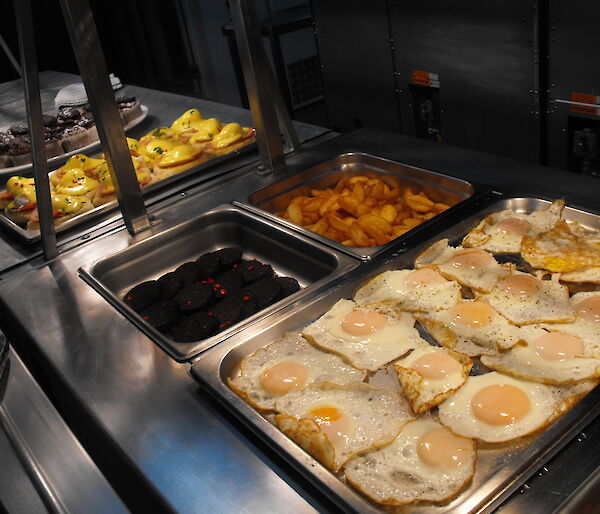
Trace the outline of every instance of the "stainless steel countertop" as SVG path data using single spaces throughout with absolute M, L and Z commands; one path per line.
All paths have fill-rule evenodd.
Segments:
M 37 384 L 17 354 L 11 349 L 9 353 L 10 364 L 1 388 L 6 388 L 4 395 L 0 394 L 0 503 L 10 512 L 100 512 L 113 513 L 128 511 Z
M 124 229 L 105 234 L 60 256 L 55 262 L 48 264 L 35 260 L 17 271 L 5 273 L 0 290 L 0 299 L 9 315 L 4 322 L 11 333 L 20 335 L 21 343 L 38 362 L 45 375 L 56 384 L 57 394 L 70 397 L 81 408 L 73 416 L 87 416 L 94 421 L 126 457 L 176 510 L 188 512 L 262 512 L 332 510 L 333 506 L 213 401 L 202 393 L 189 375 L 189 365 L 176 363 L 80 279 L 77 268 L 128 246 L 132 242 Z M 366 129 L 321 144 L 290 159 L 289 174 L 347 151 L 362 151 L 507 189 L 517 188 L 524 194 L 566 196 L 568 202 L 593 209 L 599 184 L 597 180 L 410 138 Z M 170 198 L 161 203 L 154 212 L 163 222 L 153 230 L 163 230 L 220 204 L 235 200 L 277 180 L 252 173 L 251 167 L 236 171 L 214 183 L 192 187 L 185 191 L 186 198 Z M 547 511 L 564 500 L 566 493 L 557 497 L 543 495 L 541 499 Z M 577 453 L 579 460 L 590 462 L 589 450 Z M 543 486 L 532 484 L 530 488 L 554 487 L 539 479 Z M 528 494 L 513 496 L 525 501 Z M 568 473 L 577 473 L 579 469 L 568 469 Z M 552 479 L 560 480 L 560 471 Z
M 127 85 L 115 92 L 117 96 L 132 95 L 149 108 L 148 117 L 139 125 L 127 133 L 130 137 L 140 138 L 153 128 L 168 125 L 184 112 L 193 107 L 197 108 L 207 116 L 212 116 L 228 122 L 238 122 L 247 126 L 253 126 L 251 111 L 238 107 L 225 105 L 198 98 L 179 95 L 132 85 Z M 0 83 L 0 128 L 19 121 L 25 121 L 25 108 L 22 79 Z M 40 245 L 25 245 L 8 234 L 0 239 L 0 271 L 16 266 L 40 254 Z M 67 85 L 82 81 L 78 75 L 53 71 L 40 72 L 40 91 L 43 112 L 55 112 L 54 99 L 59 90 Z M 300 122 L 293 122 L 301 142 L 308 142 L 330 133 L 328 129 Z M 215 174 L 224 173 L 249 163 L 259 161 L 256 151 L 235 158 L 234 164 L 230 162 L 216 167 Z M 120 213 L 108 217 L 96 231 L 85 238 L 91 237 L 121 224 Z M 192 177 L 154 198 L 150 203 L 168 196 L 170 191 L 176 190 L 199 181 L 203 177 Z M 76 243 L 82 235 L 77 230 L 58 236 L 59 244 L 72 240 Z

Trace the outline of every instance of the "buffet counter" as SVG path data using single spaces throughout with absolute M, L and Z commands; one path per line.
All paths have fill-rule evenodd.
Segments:
M 117 222 L 47 264 L 35 255 L 18 268 L 4 272 L 0 288 L 4 328 L 34 369 L 52 385 L 52 396 L 76 434 L 84 435 L 92 458 L 110 457 L 114 465 L 138 475 L 157 504 L 183 512 L 292 512 L 333 511 L 340 508 L 235 418 L 190 377 L 190 364 L 202 358 L 202 354 L 189 362 L 177 362 L 82 279 L 78 271 L 107 256 L 127 249 L 135 242 Z M 569 205 L 592 210 L 597 209 L 598 180 L 406 137 L 368 129 L 363 129 L 309 148 L 288 158 L 288 169 L 284 178 L 259 174 L 253 161 L 211 181 L 187 186 L 181 194 L 159 200 L 150 211 L 160 222 L 151 229 L 152 234 L 162 233 L 219 206 L 246 199 L 250 194 L 343 153 L 362 152 L 445 174 L 477 184 L 470 205 L 496 188 L 520 196 L 564 197 Z M 598 423 L 593 424 L 547 465 L 547 469 L 522 488 L 523 494 L 514 494 L 501 508 L 506 511 L 549 512 L 567 498 L 575 486 L 600 465 L 594 449 Z M 449 224 L 449 218 L 443 218 L 376 256 L 349 256 L 355 268 L 408 250 L 430 233 Z M 316 284 L 311 294 L 320 295 L 345 283 L 343 275 L 327 284 Z M 140 242 L 149 234 L 136 237 Z

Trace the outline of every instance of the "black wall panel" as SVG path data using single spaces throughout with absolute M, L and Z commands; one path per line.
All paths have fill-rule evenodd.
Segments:
M 573 140 L 569 125 L 569 117 L 571 117 L 571 129 L 574 124 L 583 127 L 588 126 L 597 133 L 597 141 L 600 145 L 599 117 L 574 112 L 570 106 L 553 102 L 553 99 L 571 100 L 571 93 L 581 93 L 600 96 L 600 70 L 598 53 L 600 48 L 600 31 L 597 26 L 600 15 L 600 3 L 581 0 L 574 0 L 567 2 L 549 2 L 549 50 L 548 54 L 549 89 L 551 98 L 547 126 L 547 138 L 548 142 L 547 161 L 548 165 L 559 168 L 567 169 L 569 164 L 569 154 L 573 145 Z
M 530 161 L 537 162 L 538 122 L 534 106 L 534 11 L 531 3 L 511 0 L 498 0 L 494 2 L 463 0 L 449 3 L 432 0 L 413 2 L 395 0 L 390 2 L 390 15 L 402 120 L 402 126 L 409 127 L 413 116 L 411 96 L 408 87 L 412 70 L 423 70 L 440 74 L 441 135 L 444 141 L 456 145 Z
M 316 37 L 322 68 L 324 86 L 330 124 L 338 130 L 347 131 L 363 126 L 368 126 L 397 131 L 400 130 L 389 36 L 389 24 L 385 0 L 347 0 L 343 2 L 328 0 L 313 0 L 311 4 L 316 30 Z

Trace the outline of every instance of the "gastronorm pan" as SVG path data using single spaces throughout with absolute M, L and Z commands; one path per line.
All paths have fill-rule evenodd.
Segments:
M 188 359 L 228 337 L 245 325 L 298 299 L 357 266 L 358 261 L 250 213 L 230 205 L 225 205 L 216 208 L 198 217 L 142 241 L 115 254 L 79 270 L 82 277 L 115 307 L 176 359 L 181 361 Z M 190 343 L 174 342 L 144 321 L 139 314 L 129 307 L 121 300 L 127 291 L 139 283 L 157 278 L 185 262 L 195 259 L 205 253 L 229 246 L 240 246 L 243 250 L 244 258 L 254 258 L 271 265 L 277 274 L 295 278 L 301 286 L 300 290 L 221 332 L 204 340 Z
M 364 260 L 404 240 L 418 231 L 426 229 L 442 217 L 449 215 L 475 194 L 475 187 L 469 182 L 431 171 L 411 166 L 363 153 L 344 153 L 307 170 L 301 172 L 253 193 L 248 197 L 235 203 L 258 213 L 316 239 L 341 251 L 347 252 Z M 292 199 L 299 195 L 308 195 L 311 189 L 322 189 L 333 187 L 340 179 L 357 175 L 364 175 L 370 178 L 379 178 L 390 186 L 410 187 L 414 193 L 424 191 L 431 200 L 452 206 L 450 209 L 417 226 L 403 235 L 383 245 L 364 248 L 349 247 L 274 215 L 274 212 L 286 209 Z
M 499 201 L 497 197 L 486 201 L 479 212 L 457 222 L 452 228 L 438 233 L 407 252 L 394 254 L 381 263 L 371 261 L 331 284 L 331 289 L 306 296 L 293 308 L 286 308 L 251 326 L 222 344 L 200 355 L 192 365 L 192 374 L 202 386 L 278 452 L 344 511 L 379 512 L 383 510 L 367 500 L 334 473 L 328 470 L 276 428 L 270 421 L 233 392 L 227 385 L 227 378 L 237 376 L 241 359 L 259 348 L 274 342 L 286 332 L 299 330 L 318 318 L 341 298 L 352 298 L 354 291 L 371 278 L 387 270 L 411 267 L 415 257 L 428 246 L 446 236 L 454 245 L 482 218 L 490 213 L 509 208 L 527 212 L 547 206 L 549 202 L 538 198 L 504 198 Z M 401 512 L 432 513 L 462 512 L 488 512 L 494 509 L 600 413 L 600 388 L 596 388 L 564 415 L 540 433 L 495 446 L 479 444 L 476 472 L 469 487 L 449 503 L 439 506 L 423 504 L 397 508 Z M 600 215 L 566 207 L 562 215 L 568 220 L 575 220 L 587 227 L 600 229 Z
M 256 143 L 252 143 L 227 154 L 216 157 L 202 163 L 187 170 L 144 187 L 142 190 L 143 195 L 147 197 L 170 186 L 175 182 L 190 176 L 205 171 L 209 173 L 211 169 L 224 162 L 228 162 L 239 156 L 250 152 L 256 150 Z M 56 232 L 59 233 L 67 230 L 90 222 L 90 221 L 108 213 L 116 211 L 118 207 L 118 200 L 114 200 L 70 219 L 56 226 Z M 41 239 L 41 235 L 39 230 L 29 230 L 15 223 L 5 216 L 3 211 L 0 211 L 0 225 L 5 227 L 25 242 L 29 244 L 33 243 Z M 1 189 L 5 189 L 5 185 L 11 175 L 8 174 L 0 179 L 2 185 Z M 208 180 L 213 177 L 207 173 L 204 178 Z M 30 172 L 24 175 L 30 175 Z

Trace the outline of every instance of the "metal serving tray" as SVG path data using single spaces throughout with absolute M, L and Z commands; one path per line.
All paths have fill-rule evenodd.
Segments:
M 245 326 L 286 305 L 294 302 L 328 282 L 358 266 L 359 262 L 345 255 L 324 247 L 313 241 L 234 206 L 222 205 L 200 216 L 142 241 L 126 249 L 79 270 L 82 277 L 116 308 L 176 359 L 180 361 L 186 360 L 227 338 Z M 263 262 L 271 264 L 277 274 L 294 278 L 302 285 L 300 290 L 208 339 L 189 343 L 174 342 L 144 321 L 141 316 L 122 302 L 122 298 L 133 286 L 144 281 L 155 279 L 185 262 L 195 259 L 201 255 L 228 246 L 241 246 L 245 258 L 256 258 Z
M 287 226 L 337 249 L 366 260 L 421 230 L 425 230 L 442 217 L 452 214 L 466 200 L 474 195 L 476 189 L 469 182 L 434 172 L 363 153 L 345 153 L 253 193 L 249 197 L 235 203 Z M 311 189 L 323 189 L 335 186 L 340 179 L 364 174 L 370 178 L 379 178 L 391 186 L 409 187 L 416 193 L 423 191 L 434 201 L 451 205 L 451 209 L 440 214 L 384 245 L 365 248 L 349 247 L 274 215 L 276 211 L 285 210 L 292 198 L 299 195 L 308 195 Z
M 152 184 L 142 189 L 143 196 L 147 197 L 170 186 L 175 182 L 181 180 L 194 174 L 198 174 L 225 162 L 229 162 L 239 156 L 250 152 L 256 150 L 256 143 L 252 143 L 230 153 L 213 158 L 207 161 L 173 176 Z M 61 233 L 73 227 L 80 226 L 110 212 L 116 211 L 118 207 L 117 199 L 95 208 L 80 215 L 72 218 L 56 226 L 56 232 Z M 25 242 L 29 244 L 33 243 L 41 239 L 41 235 L 39 230 L 28 230 L 10 220 L 5 216 L 3 211 L 0 211 L 0 224 L 5 227 L 18 236 Z M 3 189 L 11 175 L 8 174 L 0 179 Z
M 270 421 L 233 392 L 227 385 L 227 378 L 238 376 L 240 359 L 277 340 L 287 331 L 297 331 L 312 322 L 333 306 L 341 298 L 352 298 L 354 291 L 371 278 L 387 270 L 411 267 L 415 257 L 433 242 L 445 237 L 455 244 L 485 216 L 493 212 L 509 208 L 527 212 L 546 206 L 549 202 L 538 198 L 506 198 L 499 200 L 485 201 L 484 207 L 475 214 L 457 222 L 453 227 L 437 234 L 418 246 L 400 255 L 393 255 L 383 263 L 369 262 L 333 283 L 330 290 L 307 296 L 291 308 L 285 308 L 241 332 L 224 343 L 200 355 L 192 367 L 192 373 L 199 383 L 288 461 L 344 511 L 380 512 L 384 510 L 368 501 L 350 486 L 338 475 L 328 470 L 276 428 Z M 479 444 L 476 472 L 470 485 L 456 498 L 445 505 L 409 505 L 397 510 L 410 513 L 489 512 L 494 509 L 600 413 L 600 388 L 596 388 L 567 413 L 541 433 L 498 445 Z M 566 219 L 579 221 L 588 227 L 600 229 L 600 215 L 566 207 L 563 214 Z

